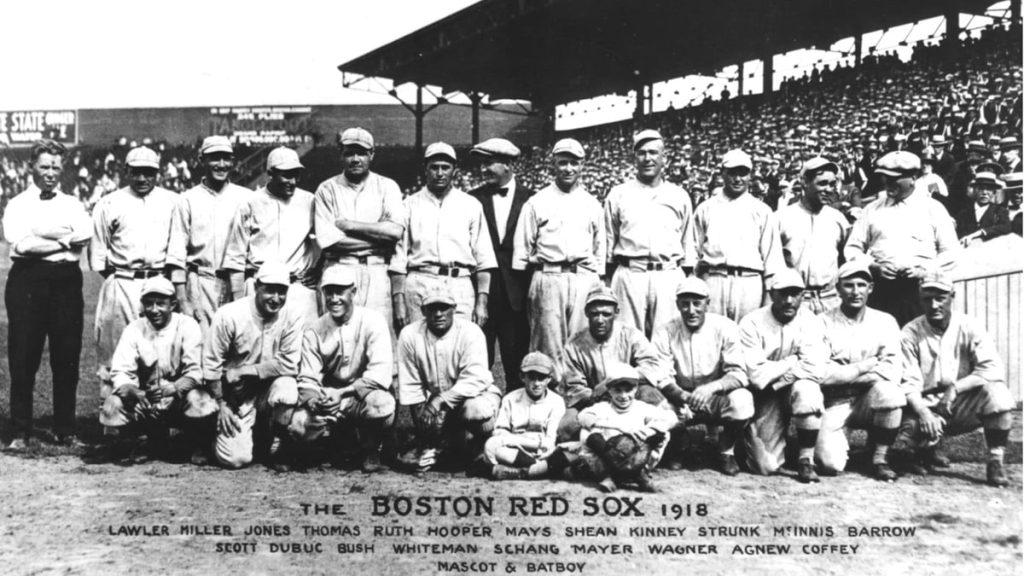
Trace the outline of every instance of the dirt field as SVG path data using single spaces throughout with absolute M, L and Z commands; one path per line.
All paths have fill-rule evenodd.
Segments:
M 798 485 L 790 471 L 768 479 L 745 474 L 729 479 L 709 470 L 656 473 L 660 494 L 648 495 L 622 491 L 607 500 L 592 487 L 561 482 L 488 482 L 446 473 L 429 473 L 421 478 L 392 473 L 371 476 L 330 468 L 280 475 L 259 466 L 236 472 L 160 462 L 129 467 L 92 462 L 81 453 L 47 444 L 52 407 L 45 357 L 36 390 L 38 445 L 26 454 L 0 453 L 0 574 L 190 574 L 194 573 L 411 574 L 499 573 L 668 574 L 685 570 L 701 574 L 899 574 L 1007 574 L 1021 571 L 1021 441 L 1019 413 L 1008 456 L 1012 489 L 998 490 L 984 486 L 983 442 L 979 432 L 959 440 L 951 447 L 955 465 L 941 476 L 903 477 L 894 484 L 882 485 L 862 475 L 863 467 L 812 486 Z M 90 324 L 99 277 L 86 272 L 86 332 L 78 404 L 83 439 L 92 443 L 100 439 Z M 374 497 L 399 508 L 420 497 L 431 507 L 431 515 L 374 515 Z M 0 439 L 10 441 L 7 363 L 0 361 Z M 478 516 L 456 516 L 466 505 L 489 503 Z M 437 549 L 396 552 L 394 545 L 437 545 Z M 0 349 L 6 350 L 6 310 L 0 317 Z M 7 278 L 6 246 L 1 246 L 0 278 Z M 249 526 L 265 527 L 268 535 L 245 536 Z M 658 536 L 629 533 L 630 528 L 661 530 Z M 182 535 L 192 526 L 211 535 Z M 308 526 L 321 535 L 305 535 Z

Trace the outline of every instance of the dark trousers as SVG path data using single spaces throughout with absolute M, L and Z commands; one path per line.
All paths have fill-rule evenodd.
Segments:
M 919 280 L 908 278 L 898 278 L 890 280 L 876 275 L 872 293 L 869 297 L 868 306 L 889 313 L 896 319 L 900 328 L 923 313 L 919 295 Z
M 11 381 L 10 398 L 12 419 L 16 436 L 28 436 L 32 431 L 34 383 L 41 359 L 44 341 L 49 340 L 50 364 L 53 378 L 54 432 L 59 436 L 73 433 L 75 426 L 76 394 L 78 382 L 83 323 L 82 275 L 77 263 L 53 263 L 40 260 L 15 260 L 8 276 L 5 299 L 9 321 L 8 356 Z
M 506 306 L 490 306 L 488 321 L 484 327 L 484 331 L 488 353 L 488 363 L 493 366 L 495 358 L 495 347 L 496 341 L 500 351 L 505 377 L 505 393 L 522 387 L 519 377 L 519 371 L 520 365 L 529 345 L 529 332 L 528 317 L 525 310 L 517 312 Z

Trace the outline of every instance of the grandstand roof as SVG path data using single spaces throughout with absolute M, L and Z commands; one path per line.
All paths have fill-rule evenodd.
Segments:
M 484 0 L 338 67 L 343 72 L 392 79 L 397 85 L 409 82 L 442 87 L 446 91 L 483 92 L 493 99 L 522 99 L 544 106 L 633 89 L 641 81 L 646 84 L 692 74 L 711 74 L 725 66 L 814 45 L 826 46 L 841 38 L 941 15 L 946 5 L 961 12 L 982 13 L 993 0 L 790 0 L 726 0 L 704 1 L 680 0 Z

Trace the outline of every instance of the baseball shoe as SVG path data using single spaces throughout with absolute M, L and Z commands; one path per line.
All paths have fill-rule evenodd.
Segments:
M 636 478 L 637 489 L 642 492 L 655 493 L 657 489 L 649 473 L 643 472 Z
M 521 480 L 527 478 L 527 470 L 522 468 L 514 467 L 498 464 L 497 464 L 492 467 L 491 477 L 496 480 Z
M 467 466 L 466 475 L 467 477 L 478 478 L 491 478 L 493 466 L 484 458 L 476 458 Z
M 800 483 L 816 483 L 821 480 L 815 470 L 813 462 L 809 458 L 804 458 L 799 460 L 797 468 L 798 472 L 797 478 Z
M 81 449 L 88 447 L 88 445 L 83 442 L 74 434 L 69 434 L 65 435 L 61 435 L 57 436 L 57 443 L 70 448 Z
M 734 455 L 730 454 L 721 454 L 719 457 L 719 469 L 724 475 L 731 476 L 739 475 L 740 469 Z
M 987 484 L 994 487 L 1005 487 L 1009 485 L 1009 481 L 1005 473 L 1003 464 L 1001 461 L 991 460 L 986 465 Z
M 381 454 L 379 450 L 371 450 L 364 459 L 361 465 L 362 472 L 369 474 L 379 472 L 385 469 L 385 466 L 382 462 Z
M 607 493 L 611 493 L 616 491 L 618 487 L 614 479 L 609 476 L 602 480 L 598 484 L 598 489 L 603 492 Z
M 892 470 L 888 464 L 883 462 L 873 466 L 873 475 L 877 480 L 885 482 L 892 482 L 896 481 L 898 477 L 896 473 Z
M 148 463 L 153 459 L 150 453 L 148 446 L 144 445 L 138 445 L 131 450 L 131 451 L 123 461 L 124 464 L 137 465 Z
M 20 452 L 27 450 L 29 445 L 27 438 L 15 438 L 5 447 L 5 451 Z
M 942 469 L 949 468 L 951 464 L 949 458 L 944 455 L 938 446 L 928 448 L 921 450 L 920 458 L 924 465 L 932 469 Z
M 210 458 L 206 450 L 200 448 L 193 451 L 190 457 L 190 461 L 193 465 L 198 466 L 206 466 L 210 464 Z

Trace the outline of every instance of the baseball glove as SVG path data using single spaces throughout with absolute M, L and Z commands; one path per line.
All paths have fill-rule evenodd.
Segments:
M 652 451 L 652 446 L 656 446 L 664 437 L 659 433 L 644 441 L 640 441 L 630 435 L 620 434 L 606 440 L 605 462 L 608 466 L 612 475 L 617 479 L 628 479 L 637 477 L 643 472 L 650 459 Z
M 438 444 L 443 436 L 442 432 L 451 409 L 441 399 L 439 396 L 434 396 L 419 409 L 416 420 L 417 422 L 417 431 L 422 439 L 429 444 Z

